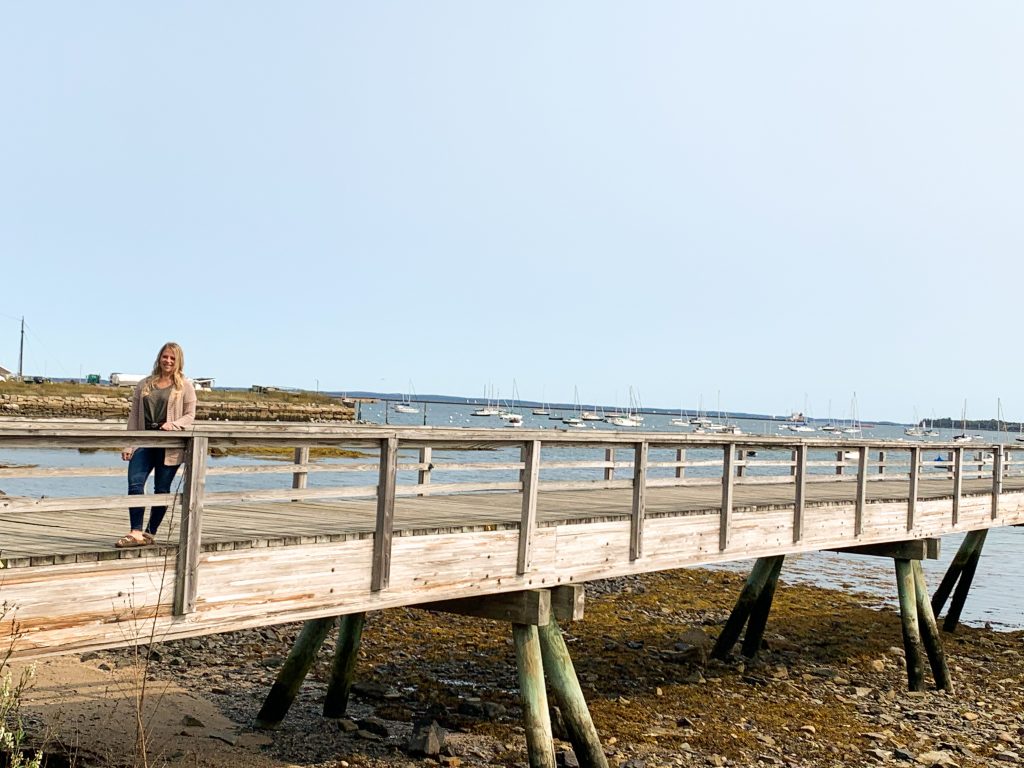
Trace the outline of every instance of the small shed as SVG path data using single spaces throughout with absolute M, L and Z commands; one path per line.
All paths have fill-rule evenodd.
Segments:
M 211 390 L 214 388 L 215 379 L 211 377 L 199 377 L 190 379 L 196 389 Z

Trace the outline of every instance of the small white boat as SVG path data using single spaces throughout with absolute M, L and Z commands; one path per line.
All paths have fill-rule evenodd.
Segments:
M 617 426 L 624 427 L 636 427 L 641 425 L 641 422 L 637 420 L 633 417 L 628 415 L 619 415 L 606 418 L 607 423 Z
M 562 417 L 562 422 L 567 425 L 574 426 L 582 426 L 582 419 L 577 417 Z
M 784 428 L 790 431 L 795 432 L 813 432 L 816 430 L 812 427 L 806 424 L 788 424 L 779 428 Z
M 538 416 L 550 416 L 550 412 L 545 406 L 540 408 L 536 408 L 532 409 L 531 414 Z
M 488 405 L 474 410 L 471 414 L 472 416 L 485 417 L 496 416 L 500 413 L 497 409 Z
M 512 426 L 522 425 L 523 421 L 523 417 L 521 414 L 514 412 L 506 412 L 499 414 L 499 418 L 500 418 L 507 423 Z
M 393 410 L 398 413 L 407 413 L 405 414 L 419 413 L 419 409 L 405 402 L 400 403 L 394 403 Z
M 597 412 L 593 411 L 587 411 L 585 410 L 580 412 L 580 418 L 584 421 L 602 421 L 605 417 Z

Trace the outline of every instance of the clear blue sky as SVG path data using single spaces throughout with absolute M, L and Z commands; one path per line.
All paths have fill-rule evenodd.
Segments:
M 576 385 L 584 402 L 624 403 L 632 385 L 648 406 L 722 405 L 723 409 L 778 413 L 809 404 L 813 415 L 845 416 L 854 391 L 863 418 L 909 420 L 915 415 L 958 415 L 965 397 L 972 417 L 992 416 L 999 396 L 1009 418 L 1024 418 L 1019 322 L 1024 234 L 1024 6 L 1017 2 L 736 2 L 28 3 L 2 0 L 0 15 L 0 366 L 17 367 L 19 317 L 27 319 L 26 372 L 60 376 L 145 370 L 167 338 L 184 344 L 188 374 L 215 376 L 220 385 L 274 384 L 334 390 L 386 390 L 481 395 L 488 384 L 526 398 L 571 401 Z

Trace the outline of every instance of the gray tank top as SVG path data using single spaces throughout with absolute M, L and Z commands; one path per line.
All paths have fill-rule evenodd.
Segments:
M 167 421 L 167 408 L 171 392 L 175 388 L 171 385 L 163 389 L 153 388 L 144 398 L 145 429 L 159 429 L 161 425 Z

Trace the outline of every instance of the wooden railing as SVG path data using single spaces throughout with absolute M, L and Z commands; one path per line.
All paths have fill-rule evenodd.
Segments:
M 241 502 L 290 502 L 314 499 L 376 499 L 371 585 L 374 592 L 388 589 L 396 498 L 474 493 L 518 493 L 521 497 L 517 575 L 529 571 L 538 515 L 538 495 L 545 492 L 631 488 L 629 557 L 632 562 L 644 557 L 644 526 L 648 493 L 656 488 L 720 486 L 719 550 L 728 551 L 737 488 L 750 485 L 792 485 L 794 545 L 802 541 L 809 485 L 846 482 L 854 486 L 855 535 L 863 533 L 869 484 L 880 481 L 906 480 L 906 532 L 913 534 L 922 477 L 942 478 L 950 482 L 951 527 L 957 524 L 965 481 L 986 480 L 992 496 L 991 519 L 996 521 L 1005 478 L 1024 475 L 1024 465 L 1014 445 L 973 445 L 887 441 L 601 432 L 584 434 L 548 430 L 404 428 L 202 424 L 189 433 L 127 432 L 109 427 L 0 422 L 0 449 L 120 449 L 125 445 L 184 449 L 186 471 L 180 493 L 170 495 L 0 496 L 0 516 L 37 512 L 62 513 L 85 510 L 171 503 L 179 508 L 174 614 L 189 614 L 195 607 L 204 506 Z M 123 477 L 124 465 L 108 467 L 0 467 L 0 480 Z M 210 450 L 266 446 L 292 450 L 291 463 L 208 467 Z M 267 475 L 291 476 L 290 486 L 217 490 L 206 487 L 223 477 L 261 478 Z M 310 460 L 311 449 L 344 446 L 362 455 L 344 462 L 328 463 Z M 349 482 L 327 486 L 315 482 L 325 472 L 353 479 Z M 469 452 L 481 460 L 467 461 L 448 452 Z M 412 473 L 415 482 L 399 482 Z

